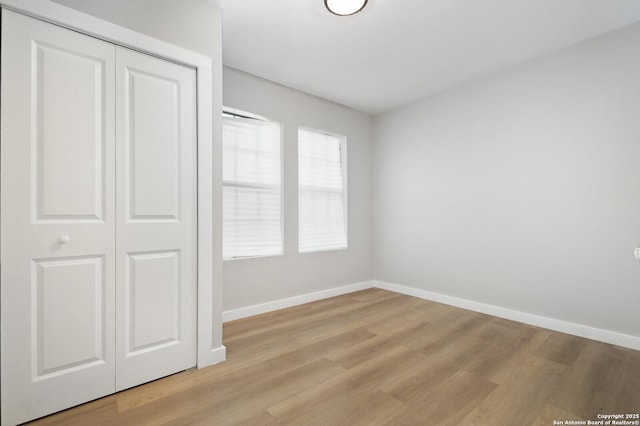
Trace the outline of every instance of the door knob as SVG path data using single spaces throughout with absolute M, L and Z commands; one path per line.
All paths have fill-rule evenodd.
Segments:
M 67 235 L 60 235 L 62 236 L 58 237 L 58 243 L 61 244 L 67 244 L 71 242 L 71 238 Z

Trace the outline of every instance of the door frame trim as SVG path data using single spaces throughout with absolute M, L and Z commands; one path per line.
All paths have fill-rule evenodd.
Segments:
M 0 6 L 11 10 L 128 48 L 167 60 L 190 66 L 196 70 L 197 104 L 197 252 L 197 367 L 201 368 L 226 360 L 226 350 L 222 343 L 222 279 L 221 238 L 215 238 L 221 228 L 221 191 L 216 189 L 221 183 L 220 167 L 213 167 L 220 164 L 221 138 L 221 121 L 214 118 L 222 115 L 220 48 L 216 59 L 151 37 L 53 2 L 48 0 L 0 0 Z

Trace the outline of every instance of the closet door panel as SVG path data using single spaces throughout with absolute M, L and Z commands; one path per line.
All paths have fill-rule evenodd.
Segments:
M 61 258 L 33 261 L 33 276 L 32 290 L 35 301 L 35 333 L 33 337 L 38 353 L 32 358 L 38 361 L 34 368 L 36 378 L 41 379 L 101 364 L 107 357 L 105 351 L 105 327 L 104 316 L 106 308 L 103 296 L 106 290 L 104 276 L 104 257 L 87 256 L 78 258 Z M 74 309 L 69 309 L 68 302 L 73 297 L 75 304 Z
M 196 366 L 196 283 L 196 231 L 197 185 L 195 98 L 195 70 L 118 47 L 116 75 L 117 131 L 117 176 L 118 212 L 116 248 L 117 261 L 116 388 L 120 390 Z
M 36 75 L 32 84 L 33 116 L 36 134 L 33 155 L 36 187 L 34 193 L 38 220 L 104 220 L 104 193 L 105 177 L 103 127 L 103 92 L 105 65 L 102 59 L 94 57 L 83 52 L 72 51 L 42 42 L 37 42 L 33 49 L 35 56 L 33 63 Z
M 128 255 L 128 268 L 126 288 L 129 304 L 128 317 L 125 322 L 130 326 L 124 331 L 128 332 L 128 355 L 147 350 L 180 343 L 180 324 L 181 320 L 180 291 L 180 252 L 173 250 L 155 252 L 139 253 Z M 157 314 L 162 311 L 162 315 Z
M 2 10 L 2 87 L 0 156 L 1 189 L 1 256 L 2 420 L 8 424 L 22 422 L 114 392 L 115 354 L 114 334 L 115 272 L 115 188 L 114 163 L 115 149 L 114 94 L 115 46 L 13 12 Z
M 126 71 L 129 111 L 127 123 L 130 133 L 127 139 L 130 158 L 128 189 L 130 196 L 128 220 L 145 222 L 163 220 L 179 220 L 180 202 L 180 124 L 180 82 L 132 69 Z

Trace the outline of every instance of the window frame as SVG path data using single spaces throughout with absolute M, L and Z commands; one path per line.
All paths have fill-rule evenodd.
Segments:
M 224 262 L 283 256 L 285 252 L 284 230 L 285 226 L 284 192 L 284 145 L 283 141 L 284 137 L 283 124 L 278 121 L 270 119 L 260 115 L 229 107 L 224 106 L 222 111 L 223 125 L 224 127 L 224 118 L 239 118 L 245 120 L 254 120 L 273 123 L 279 126 L 279 136 L 278 140 L 279 152 L 279 162 L 280 166 L 279 170 L 280 210 L 280 230 L 279 234 L 280 246 L 279 252 L 275 253 L 236 256 L 226 257 L 225 252 L 224 229 L 224 213 L 222 218 L 222 227 L 223 231 L 222 244 L 222 258 Z M 265 189 L 276 188 L 276 185 L 262 184 L 258 184 L 254 185 L 242 183 L 229 184 L 224 180 L 224 170 L 221 178 L 223 198 L 222 202 L 224 203 L 224 188 L 230 186 L 237 188 L 252 188 L 260 190 Z M 224 166 L 224 149 L 223 147 L 222 160 Z M 224 148 L 224 142 L 223 140 L 222 145 Z M 224 206 L 221 210 L 224 212 Z
M 348 193 L 348 140 L 347 136 L 328 131 L 306 126 L 299 126 L 297 134 L 297 171 L 298 179 L 297 186 L 298 204 L 298 241 L 297 248 L 298 254 L 307 254 L 345 250 L 349 249 L 349 234 Z M 300 130 L 333 137 L 338 139 L 340 148 L 340 158 L 342 186 L 342 197 L 343 217 L 344 237 L 345 245 L 341 246 L 303 250 L 301 250 L 300 243 L 300 195 L 301 191 L 300 178 L 300 155 L 299 151 L 300 135 Z

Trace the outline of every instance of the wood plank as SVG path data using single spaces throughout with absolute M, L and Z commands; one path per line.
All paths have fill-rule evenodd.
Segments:
M 551 403 L 547 403 L 542 409 L 540 415 L 536 418 L 532 424 L 532 426 L 547 426 L 552 425 L 556 422 L 562 422 L 563 425 L 567 421 L 576 421 L 574 422 L 582 421 L 586 422 L 587 419 L 580 417 L 574 415 L 565 411 L 561 410 Z
M 326 400 L 335 398 L 336 391 L 348 389 L 348 392 L 338 392 L 344 397 L 351 398 L 350 394 L 359 388 L 371 387 L 377 382 L 393 375 L 395 371 L 409 367 L 414 364 L 417 354 L 404 347 L 396 347 L 372 359 L 367 361 L 317 386 L 308 389 L 271 407 L 267 410 L 278 419 L 287 422 L 299 417 L 307 411 L 317 406 L 323 406 Z
M 552 333 L 534 354 L 537 356 L 549 360 L 564 364 L 568 366 L 572 366 L 582 351 L 589 341 L 583 338 L 559 333 Z
M 384 425 L 397 414 L 406 409 L 405 405 L 386 394 L 372 387 L 360 387 L 346 394 L 340 394 L 334 393 L 331 397 L 303 410 L 299 416 L 287 420 L 283 424 L 304 426 L 311 425 L 323 426 L 330 425 Z
M 229 361 L 200 370 L 190 370 L 80 406 L 33 423 L 51 425 L 137 425 L 154 424 L 177 425 L 372 425 L 432 424 L 443 425 L 550 425 L 555 420 L 597 420 L 596 413 L 634 413 L 640 409 L 640 352 L 600 343 L 378 289 L 371 289 L 224 324 L 224 333 Z
M 495 425 L 528 424 L 535 420 L 548 402 L 553 392 L 559 384 L 563 373 L 568 368 L 564 365 L 534 357 L 529 357 L 520 366 L 517 373 L 512 381 L 499 386 L 469 413 L 460 423 L 467 425 Z
M 408 402 L 408 407 L 399 415 L 393 418 L 389 424 L 407 425 L 430 424 L 442 426 L 453 426 L 460 425 L 462 420 L 484 399 L 498 386 L 476 375 L 462 370 L 458 371 L 435 387 L 426 387 L 419 393 L 414 393 Z
M 588 341 L 573 364 L 563 377 L 562 385 L 555 393 L 554 400 L 557 406 L 577 416 L 591 420 L 596 419 L 597 413 L 637 413 L 640 409 L 640 394 L 638 382 L 640 378 L 640 365 L 638 352 L 598 342 Z

